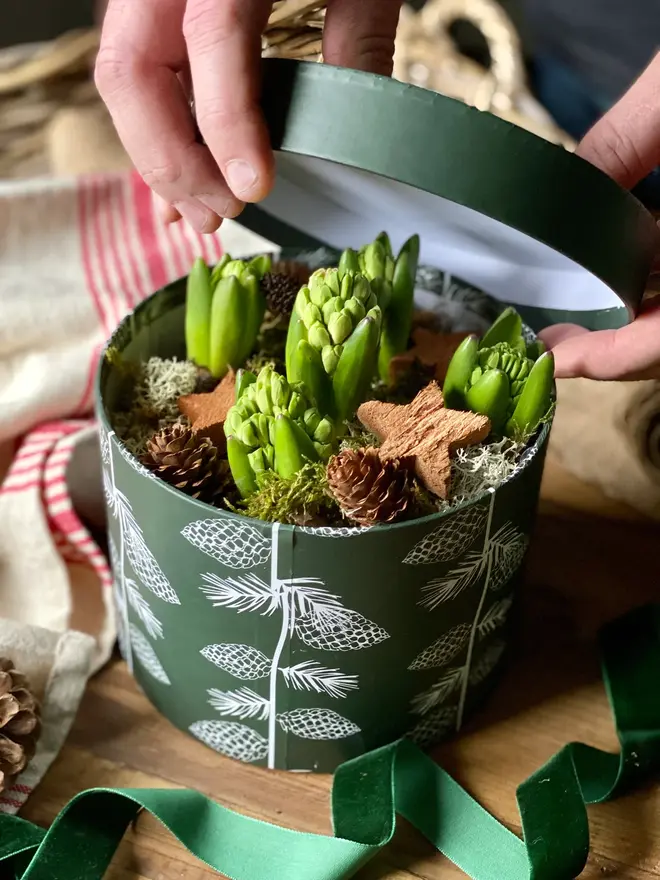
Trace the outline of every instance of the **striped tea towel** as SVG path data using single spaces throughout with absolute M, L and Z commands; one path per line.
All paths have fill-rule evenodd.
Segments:
M 73 180 L 39 180 L 0 183 L 0 493 L 0 623 L 0 654 L 12 657 L 21 639 L 34 638 L 35 626 L 53 635 L 55 647 L 41 659 L 51 667 L 32 672 L 45 678 L 56 675 L 59 639 L 74 634 L 85 659 L 66 665 L 68 703 L 57 720 L 60 736 L 74 714 L 88 674 L 99 669 L 109 658 L 116 636 L 111 593 L 111 576 L 105 556 L 94 537 L 104 526 L 97 433 L 92 415 L 95 372 L 102 347 L 118 323 L 145 296 L 186 273 L 197 255 L 215 263 L 225 250 L 238 257 L 274 248 L 271 244 L 229 221 L 216 235 L 199 236 L 182 223 L 167 227 L 161 222 L 149 190 L 137 175 L 128 173 Z M 15 792 L 7 794 L 0 809 L 14 809 L 26 787 L 34 787 L 46 767 L 34 759 L 29 786 L 20 778 Z M 57 731 L 45 731 L 43 742 L 58 742 Z

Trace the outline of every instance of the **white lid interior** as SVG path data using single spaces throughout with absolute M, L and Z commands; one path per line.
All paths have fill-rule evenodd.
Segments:
M 515 304 L 561 310 L 590 311 L 622 307 L 622 302 L 606 284 L 570 259 L 532 238 L 474 210 L 404 184 L 322 159 L 279 153 L 277 157 L 277 180 L 271 195 L 259 205 L 262 210 L 337 249 L 358 248 L 372 240 L 383 230 L 389 233 L 395 251 L 414 232 L 421 237 L 420 261 L 457 276 L 501 300 Z

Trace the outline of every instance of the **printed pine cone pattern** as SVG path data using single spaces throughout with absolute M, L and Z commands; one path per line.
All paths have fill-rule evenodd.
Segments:
M 327 470 L 329 486 L 345 515 L 354 522 L 366 526 L 382 523 L 391 523 L 403 517 L 414 502 L 414 481 L 412 464 L 404 459 L 392 459 L 382 462 L 375 448 L 355 450 L 348 449 L 331 458 Z
M 14 669 L 12 660 L 0 657 L 0 793 L 10 788 L 18 775 L 22 772 L 34 755 L 41 730 L 39 705 L 31 690 L 27 677 Z
M 182 422 L 177 422 L 156 434 L 147 442 L 147 451 L 142 462 L 167 483 L 194 498 L 212 504 L 222 496 L 229 480 L 229 467 L 227 461 L 221 457 L 217 447 L 207 438 L 199 438 L 188 425 Z

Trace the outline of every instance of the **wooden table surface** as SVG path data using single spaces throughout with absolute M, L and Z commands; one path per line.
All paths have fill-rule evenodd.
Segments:
M 524 625 L 516 649 L 517 655 L 489 704 L 458 740 L 436 750 L 435 757 L 493 814 L 520 833 L 515 787 L 565 743 L 577 739 L 608 750 L 617 745 L 600 677 L 594 637 L 601 623 L 637 605 L 660 598 L 657 584 L 659 526 L 642 522 L 633 512 L 607 501 L 599 493 L 573 480 L 550 460 L 547 467 L 537 532 L 530 555 L 522 608 Z M 66 746 L 21 815 L 46 826 L 76 792 L 92 786 L 192 787 L 241 812 L 301 830 L 329 833 L 329 777 L 269 772 L 227 760 L 170 726 L 141 695 L 121 661 L 114 661 L 91 681 Z M 612 803 L 590 808 L 592 855 L 583 877 L 640 880 L 660 877 L 660 785 Z M 204 880 L 219 876 L 190 856 L 157 822 L 144 813 L 126 836 L 107 876 L 113 880 Z M 394 842 L 359 874 L 360 880 L 442 880 L 464 876 L 409 827 L 400 827 Z

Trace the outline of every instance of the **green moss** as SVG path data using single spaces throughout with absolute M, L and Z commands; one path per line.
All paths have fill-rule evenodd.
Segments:
M 259 490 L 235 505 L 230 502 L 226 505 L 240 514 L 270 522 L 277 522 L 302 526 L 326 525 L 341 522 L 342 516 L 338 505 L 330 493 L 327 480 L 326 467 L 324 463 L 308 463 L 290 480 L 284 479 L 272 471 L 266 471 L 258 478 Z

